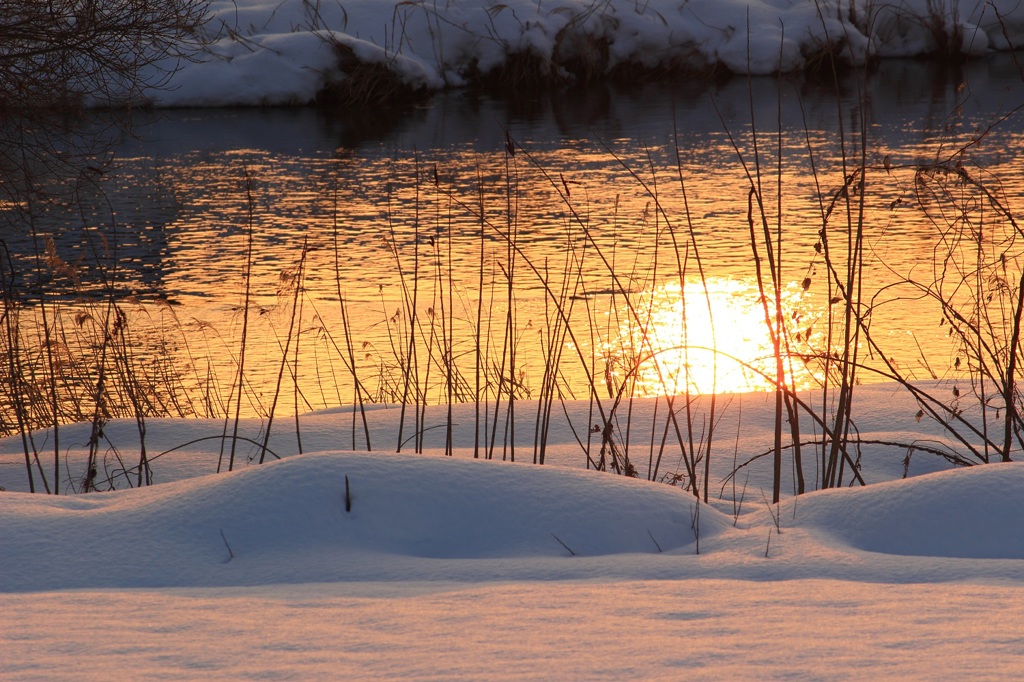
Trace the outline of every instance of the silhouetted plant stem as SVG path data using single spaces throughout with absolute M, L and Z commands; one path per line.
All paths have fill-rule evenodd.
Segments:
M 53 481 L 52 492 L 43 475 L 43 481 L 48 493 L 60 495 L 60 410 L 57 386 L 56 362 L 53 353 L 54 341 L 48 316 L 45 292 L 41 288 L 39 305 L 44 339 L 44 346 L 48 370 L 50 421 L 49 425 L 52 429 L 54 454 L 53 465 Z M 25 193 L 26 208 L 25 212 L 33 247 L 33 255 L 37 276 L 41 277 L 44 271 L 44 266 L 36 217 L 37 211 L 35 204 L 35 184 L 30 174 L 30 165 L 27 155 L 28 141 L 22 140 L 21 160 L 24 175 L 23 179 L 27 189 Z
M 481 339 L 483 324 L 483 309 L 486 233 L 486 223 L 484 209 L 485 205 L 483 181 L 481 169 L 477 165 L 477 180 L 478 222 L 479 260 L 478 264 L 476 322 L 474 330 L 474 442 L 473 457 L 477 460 L 480 456 L 480 432 L 482 426 L 486 436 L 486 423 L 481 424 L 481 415 L 482 403 L 485 399 L 482 390 L 481 380 L 485 364 Z M 486 409 L 484 409 L 484 418 L 486 421 Z
M 268 447 L 284 374 L 292 341 L 296 336 L 295 331 L 299 310 L 299 302 L 304 280 L 305 265 L 308 252 L 308 237 L 304 237 L 301 251 L 296 270 L 291 276 L 290 284 L 294 289 L 288 333 L 282 352 L 273 396 L 264 433 L 263 442 L 259 459 L 260 464 L 264 463 L 265 458 Z
M 241 414 L 241 405 L 245 388 L 245 366 L 250 304 L 253 251 L 253 235 L 255 218 L 254 214 L 255 200 L 253 193 L 253 181 L 248 168 L 243 168 L 247 211 L 246 250 L 245 254 L 244 291 L 242 305 L 242 324 L 237 375 L 237 382 L 233 382 L 233 391 L 237 389 L 228 462 L 228 471 L 233 471 L 238 440 Z M 221 471 L 221 460 L 218 460 L 217 472 Z M 224 428 L 227 432 L 227 421 Z

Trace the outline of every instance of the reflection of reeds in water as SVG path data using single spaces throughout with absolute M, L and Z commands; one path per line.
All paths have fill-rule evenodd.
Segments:
M 23 299 L 9 254 L 3 256 L 2 433 L 21 435 L 31 490 L 104 490 L 116 479 L 136 486 L 152 483 L 144 434 L 152 417 L 211 417 L 223 420 L 221 469 L 233 469 L 239 456 L 263 462 L 282 415 L 330 405 L 351 405 L 351 448 L 372 448 L 366 405 L 397 402 L 401 411 L 397 439 L 385 447 L 422 452 L 428 431 L 444 429 L 444 452 L 452 454 L 458 441 L 451 405 L 474 402 L 473 456 L 545 463 L 551 426 L 565 400 L 588 400 L 590 417 L 575 435 L 587 467 L 679 484 L 708 501 L 718 392 L 753 388 L 775 392 L 775 441 L 768 450 L 775 474 L 773 500 L 782 496 L 785 471 L 793 471 L 793 493 L 862 481 L 853 406 L 855 387 L 867 372 L 898 382 L 919 399 L 920 414 L 946 426 L 955 445 L 899 444 L 910 452 L 933 452 L 959 465 L 1008 458 L 1022 446 L 1018 388 L 1023 283 L 1019 245 L 1024 238 L 995 183 L 965 168 L 959 155 L 942 164 L 914 169 L 902 194 L 938 233 L 935 267 L 926 278 L 904 273 L 882 291 L 865 291 L 865 256 L 874 228 L 866 212 L 872 180 L 887 191 L 902 169 L 869 166 L 864 129 L 833 190 L 821 181 L 821 230 L 813 254 L 795 253 L 789 243 L 782 208 L 786 193 L 781 136 L 771 151 L 761 147 L 754 129 L 749 140 L 732 141 L 751 185 L 746 199 L 751 270 L 748 282 L 722 280 L 707 273 L 701 257 L 702 237 L 690 213 L 682 158 L 670 183 L 651 170 L 626 169 L 632 185 L 648 197 L 641 215 L 623 215 L 616 200 L 606 216 L 588 200 L 586 185 L 563 173 L 551 173 L 508 136 L 499 177 L 486 179 L 479 171 L 470 190 L 446 169 L 417 163 L 415 193 L 408 210 L 391 209 L 381 232 L 381 255 L 396 273 L 397 291 L 379 286 L 380 319 L 366 320 L 365 306 L 348 293 L 336 199 L 331 229 L 305 234 L 281 272 L 274 304 L 262 304 L 253 286 L 260 234 L 252 175 L 246 169 L 242 184 L 249 217 L 239 241 L 243 254 L 239 304 L 229 325 L 194 321 L 163 301 L 139 301 L 120 292 L 116 269 L 116 230 L 111 232 L 105 290 L 88 300 L 76 300 L 76 290 L 42 291 L 33 301 Z M 953 366 L 968 378 L 954 399 L 916 383 L 912 369 L 894 359 L 879 321 L 887 304 L 927 299 L 960 348 Z M 535 218 L 524 211 L 520 179 L 527 172 L 546 179 L 562 233 L 539 254 L 519 238 Z M 85 471 L 63 469 L 59 425 L 71 422 L 93 424 Z M 133 419 L 143 447 L 129 456 L 104 443 L 104 427 L 117 418 Z M 313 253 L 331 251 L 333 300 L 309 295 Z M 42 237 L 37 240 L 36 275 L 60 271 L 73 283 L 73 267 Z M 240 423 L 247 414 L 263 418 L 263 431 L 255 444 L 240 437 Z M 648 428 L 636 428 L 635 401 L 655 398 Z M 436 403 L 449 405 L 444 423 L 428 423 L 426 407 Z M 515 423 L 532 420 L 532 443 L 515 442 Z M 744 337 L 761 336 L 760 350 L 730 350 Z M 747 386 L 729 383 L 734 375 L 757 379 Z M 972 415 L 964 404 L 969 396 L 982 407 Z M 735 301 L 743 301 L 744 316 L 732 319 Z M 820 390 L 813 401 L 803 397 L 813 383 Z M 35 432 L 50 428 L 46 443 Z

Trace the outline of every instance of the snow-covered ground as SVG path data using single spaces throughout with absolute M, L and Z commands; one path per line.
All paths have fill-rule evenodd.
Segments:
M 526 56 L 557 74 L 568 71 L 601 74 L 622 67 L 706 69 L 719 66 L 737 73 L 772 74 L 782 71 L 798 71 L 831 51 L 853 64 L 875 57 L 906 57 L 951 51 L 974 56 L 1024 43 L 1024 6 L 1016 0 L 903 0 L 894 3 L 861 0 L 416 0 L 211 0 L 208 28 L 212 43 L 195 62 L 183 63 L 167 89 L 150 93 L 157 106 L 203 106 L 309 103 L 326 86 L 354 76 L 358 65 L 383 66 L 408 87 L 433 89 L 458 86 Z
M 880 679 L 1009 679 L 1024 671 L 1024 465 L 1012 463 L 951 470 L 938 458 L 916 453 L 903 481 L 905 450 L 894 446 L 865 447 L 862 469 L 869 486 L 816 492 L 770 507 L 767 457 L 744 468 L 734 487 L 724 475 L 770 443 L 772 400 L 760 394 L 729 398 L 714 438 L 711 505 L 699 505 L 678 487 L 585 470 L 583 453 L 567 424 L 586 430 L 587 404 L 574 402 L 552 425 L 548 466 L 472 459 L 473 405 L 455 410 L 455 457 L 440 455 L 445 429 L 430 429 L 424 454 L 395 454 L 400 410 L 380 407 L 367 413 L 376 452 L 352 452 L 352 412 L 340 410 L 303 416 L 298 431 L 306 454 L 299 455 L 294 420 L 278 420 L 270 446 L 282 459 L 251 465 L 252 450 L 239 451 L 236 472 L 216 474 L 218 440 L 223 423 L 154 419 L 146 428 L 155 486 L 92 495 L 27 495 L 20 438 L 0 442 L 0 592 L 0 679 L 178 679 Z M 859 433 L 867 440 L 941 440 L 943 430 L 915 417 L 914 405 L 888 385 L 858 388 Z M 107 426 L 102 454 L 108 466 L 137 459 L 139 446 L 135 422 L 114 422 Z M 645 472 L 654 402 L 634 404 L 630 454 Z M 60 433 L 69 475 L 80 475 L 89 429 L 75 424 Z M 516 459 L 532 460 L 531 402 L 519 405 Z M 427 427 L 445 423 L 446 407 L 427 411 Z M 260 423 L 248 422 L 243 435 L 257 436 Z

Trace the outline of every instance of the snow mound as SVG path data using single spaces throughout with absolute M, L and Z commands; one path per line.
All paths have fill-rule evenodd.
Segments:
M 616 554 L 669 552 L 695 542 L 693 497 L 678 488 L 581 470 L 424 456 L 327 453 L 297 456 L 245 470 L 145 488 L 71 497 L 2 493 L 0 501 L 0 591 L 96 587 L 146 587 L 264 584 L 377 578 L 383 565 L 400 557 L 436 559 L 500 559 L 590 557 Z M 700 509 L 700 538 L 712 537 L 732 524 L 730 519 L 707 508 Z M 346 512 L 345 477 L 349 477 L 350 512 Z
M 372 65 L 369 78 L 390 77 L 412 89 L 456 88 L 503 67 L 514 71 L 528 64 L 542 75 L 558 78 L 599 78 L 619 68 L 703 70 L 719 66 L 736 73 L 769 74 L 801 70 L 831 54 L 856 65 L 874 57 L 904 57 L 934 54 L 976 54 L 1009 49 L 1024 42 L 1024 6 L 1014 0 L 904 0 L 899 3 L 879 3 L 872 0 L 653 0 L 641 3 L 630 0 L 559 0 L 553 3 L 530 0 L 449 0 L 442 4 L 420 0 L 353 0 L 345 3 L 302 0 L 212 0 L 207 28 L 211 44 L 195 61 L 180 64 L 167 89 L 148 93 L 158 106 L 205 106 L 303 104 L 357 76 L 361 66 Z
M 982 559 L 1024 559 L 1024 534 L 1020 531 L 1024 516 L 1024 463 L 987 465 L 928 474 L 905 480 L 885 482 L 866 487 L 811 493 L 797 501 L 796 525 L 817 529 L 840 542 L 865 551 L 898 555 Z

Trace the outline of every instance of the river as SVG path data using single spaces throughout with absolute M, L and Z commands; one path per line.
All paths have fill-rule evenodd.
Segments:
M 136 372 L 150 384 L 178 385 L 182 395 L 160 398 L 171 412 L 221 416 L 234 410 L 242 384 L 242 413 L 299 412 L 362 401 L 407 402 L 617 394 L 748 391 L 769 388 L 775 368 L 766 319 L 774 323 L 767 239 L 771 239 L 791 351 L 787 371 L 798 388 L 815 386 L 825 371 L 810 356 L 843 349 L 842 331 L 829 318 L 851 252 L 863 277 L 858 296 L 880 348 L 909 379 L 967 376 L 971 364 L 933 296 L 942 273 L 958 306 L 995 292 L 996 305 L 1012 299 L 1020 237 L 984 200 L 989 195 L 1016 212 L 1024 201 L 1022 121 L 1012 114 L 1024 101 L 1021 75 L 1010 55 L 947 69 L 912 60 L 888 62 L 870 74 L 845 73 L 837 85 L 829 78 L 735 78 L 713 83 L 659 83 L 502 97 L 455 91 L 405 106 L 357 112 L 303 108 L 167 110 L 137 113 L 135 136 L 116 145 L 113 165 L 79 204 L 42 212 L 35 245 L 25 232 L 6 235 L 15 268 L 31 270 L 35 251 L 51 235 L 53 262 L 73 265 L 62 295 L 49 298 L 68 358 L 95 355 L 110 300 L 123 311 Z M 974 228 L 984 234 L 973 265 L 965 260 Z M 21 315 L 40 324 L 38 299 L 28 296 Z M 76 376 L 81 393 L 96 379 L 83 369 Z M 858 224 L 863 225 L 862 253 L 851 251 Z M 889 380 L 865 369 L 860 381 Z M 829 276 L 826 255 L 836 264 L 838 280 Z M 864 177 L 864 201 L 857 202 L 858 178 Z M 963 179 L 979 179 L 990 195 Z

